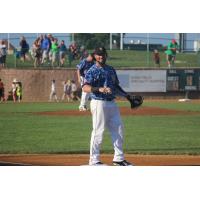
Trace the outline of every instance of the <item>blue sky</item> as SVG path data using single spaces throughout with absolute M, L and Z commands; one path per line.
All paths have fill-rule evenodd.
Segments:
M 146 44 L 148 35 L 149 35 L 149 42 L 155 44 L 160 44 L 167 45 L 171 39 L 176 38 L 176 34 L 174 33 L 148 33 L 150 34 L 144 33 L 126 33 L 124 39 L 124 43 L 138 42 L 138 40 Z M 18 45 L 19 47 L 19 39 L 21 35 L 24 35 L 27 39 L 30 45 L 31 44 L 32 44 L 35 39 L 39 34 L 40 33 L 10 33 L 10 39 L 11 43 L 17 47 Z M 193 49 L 194 41 L 195 40 L 200 40 L 200 33 L 187 33 L 187 39 L 186 48 L 189 49 Z M 60 40 L 64 39 L 66 43 L 67 47 L 70 43 L 70 34 L 68 33 L 53 33 L 53 35 L 55 35 Z M 6 33 L 0 33 L 0 39 L 4 38 L 4 39 L 8 37 L 8 34 Z

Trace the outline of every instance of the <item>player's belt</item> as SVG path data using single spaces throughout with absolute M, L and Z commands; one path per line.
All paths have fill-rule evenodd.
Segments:
M 108 98 L 104 99 L 104 101 L 112 101 L 114 99 L 112 98 Z
M 107 101 L 113 101 L 115 99 L 113 98 L 100 99 L 95 99 L 94 97 L 94 100 Z

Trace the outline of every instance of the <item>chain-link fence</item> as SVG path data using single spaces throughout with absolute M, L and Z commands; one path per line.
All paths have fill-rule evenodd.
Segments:
M 52 65 L 51 50 L 46 57 L 49 58 L 42 62 L 42 51 L 41 54 L 40 60 L 36 59 L 36 52 L 34 52 L 34 43 L 41 35 L 45 35 L 45 33 L 0 33 L 0 40 L 6 41 L 7 50 L 6 65 L 7 68 L 28 68 L 39 67 L 43 68 L 56 67 L 61 67 L 65 68 L 70 67 L 74 67 L 87 52 L 91 52 L 94 46 L 98 44 L 103 44 L 108 50 L 108 63 L 116 67 L 167 67 L 166 53 L 165 52 L 172 39 L 176 39 L 178 46 L 175 63 L 175 67 L 200 67 L 200 55 L 199 51 L 200 47 L 200 34 L 196 33 L 179 34 L 175 33 L 143 33 L 109 34 L 96 34 L 96 40 L 93 34 L 89 35 L 89 39 L 81 39 L 81 34 L 57 33 L 46 34 L 58 39 L 58 46 L 63 39 L 66 46 L 65 58 L 61 64 L 60 62 L 58 53 L 58 62 L 53 64 Z M 28 43 L 28 51 L 23 60 L 21 51 L 20 40 L 23 35 Z M 71 52 L 70 47 L 73 42 L 77 44 L 73 47 L 77 49 L 75 52 Z M 159 66 L 156 62 L 155 51 L 159 58 Z M 85 49 L 88 44 L 91 49 Z M 91 46 L 91 43 L 95 45 Z

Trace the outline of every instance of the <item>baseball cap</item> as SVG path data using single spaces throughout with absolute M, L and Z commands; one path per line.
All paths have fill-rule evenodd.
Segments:
M 13 83 L 17 83 L 18 82 L 16 78 L 14 78 L 13 81 Z
M 103 47 L 99 47 L 95 49 L 93 53 L 95 55 L 103 56 L 107 56 L 107 53 L 105 48 Z

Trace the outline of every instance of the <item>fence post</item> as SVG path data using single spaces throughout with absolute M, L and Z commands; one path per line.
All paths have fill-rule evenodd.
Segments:
M 110 33 L 110 50 L 112 50 L 112 33 Z
M 120 50 L 123 50 L 123 33 L 120 33 Z
M 147 67 L 149 67 L 149 33 L 147 33 Z

